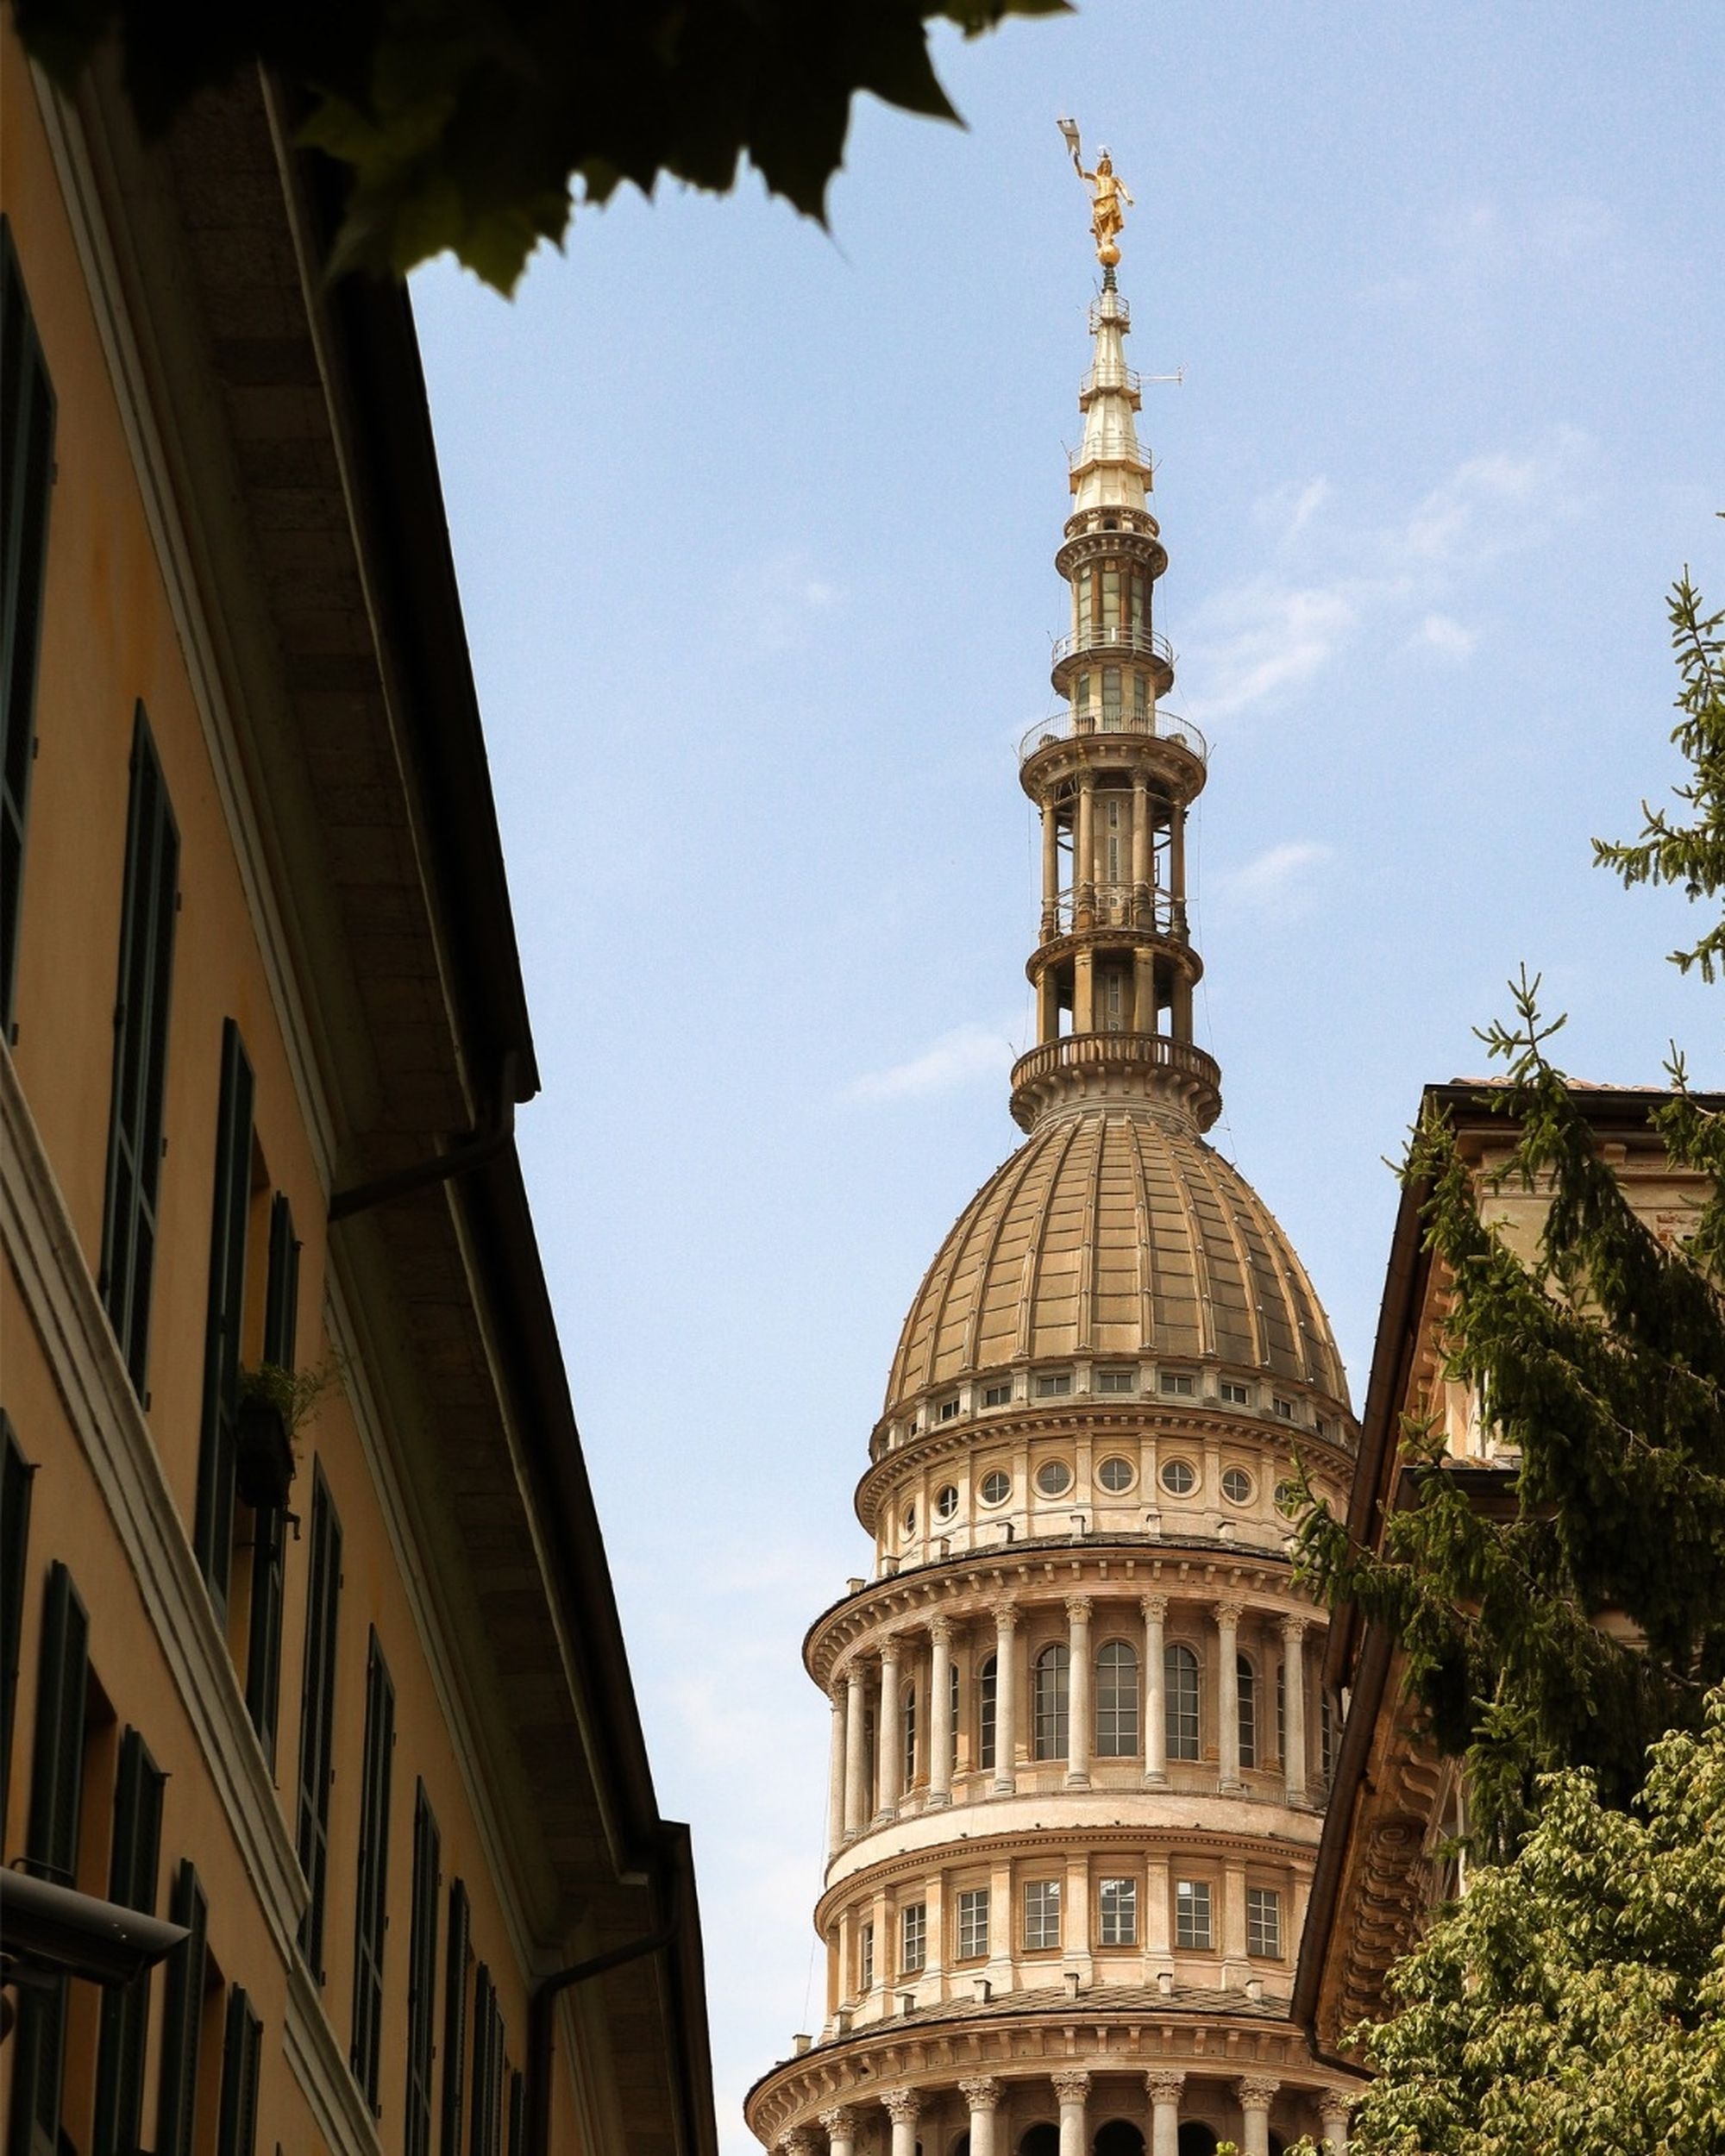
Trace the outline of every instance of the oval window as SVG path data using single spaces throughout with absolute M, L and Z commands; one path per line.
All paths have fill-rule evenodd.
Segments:
M 1098 1480 L 1103 1489 L 1112 1493 L 1119 1494 L 1130 1489 L 1135 1480 L 1135 1471 L 1131 1463 L 1122 1457 L 1113 1456 L 1102 1460 L 1097 1471 Z
M 1042 1464 L 1038 1470 L 1036 1478 L 1038 1489 L 1045 1495 L 1057 1497 L 1070 1489 L 1072 1479 L 1071 1470 L 1064 1461 L 1051 1460 Z
M 951 1518 L 957 1509 L 958 1501 L 958 1491 L 955 1486 L 948 1485 L 944 1487 L 938 1492 L 935 1501 L 935 1508 L 938 1517 L 944 1520 Z
M 916 1521 L 916 1506 L 913 1504 L 906 1508 L 903 1517 L 903 1526 L 905 1532 L 910 1533 L 914 1531 Z
M 1197 1475 L 1191 1464 L 1182 1459 L 1170 1459 L 1161 1469 L 1160 1480 L 1164 1489 L 1175 1495 L 1184 1495 L 1191 1493 L 1197 1486 Z
M 1232 1502 L 1244 1505 L 1251 1500 L 1252 1494 L 1252 1485 L 1251 1478 L 1245 1471 L 1237 1467 L 1230 1467 L 1224 1471 L 1220 1478 L 1220 1484 L 1224 1495 Z
M 1291 1514 L 1300 1500 L 1299 1486 L 1292 1481 L 1285 1480 L 1277 1483 L 1275 1493 L 1276 1502 L 1278 1509 L 1285 1514 Z
M 1002 1470 L 994 1470 L 984 1476 L 980 1485 L 980 1495 L 983 1502 L 990 1506 L 1000 1504 L 1009 1496 L 1012 1486 L 1010 1477 Z

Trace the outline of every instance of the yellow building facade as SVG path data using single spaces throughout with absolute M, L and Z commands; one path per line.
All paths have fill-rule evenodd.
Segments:
M 278 86 L 255 76 L 204 100 L 160 146 L 144 146 L 111 79 L 66 102 L 0 28 L 4 794 L 0 807 L 0 1352 L 5 1860 L 16 1877 L 88 1902 L 7 1902 L 0 2116 L 12 2156 L 216 2156 L 712 2149 L 699 1927 L 686 1830 L 659 1815 L 511 1131 L 537 1078 L 406 298 L 327 280 L 329 175 L 298 154 Z M 124 1908 L 153 1912 L 179 1943 L 131 1983 L 88 1981 L 79 1956 L 126 1959 Z

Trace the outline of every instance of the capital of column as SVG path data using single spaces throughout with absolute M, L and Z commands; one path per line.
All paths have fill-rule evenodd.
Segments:
M 957 2087 L 972 2115 L 996 2110 L 1001 2099 L 1002 2090 L 1000 2081 L 992 2075 L 960 2079 Z
M 1057 2100 L 1063 2104 L 1082 2103 L 1086 2101 L 1091 2084 L 1091 2076 L 1088 2071 L 1078 2070 L 1057 2072 L 1051 2078 Z
M 1138 1599 L 1141 1614 L 1147 1621 L 1159 1622 L 1165 1619 L 1169 1605 L 1169 1596 L 1164 1593 L 1157 1592 L 1144 1595 Z
M 854 2107 L 840 2105 L 819 2113 L 819 2122 L 830 2139 L 843 2139 L 854 2137 L 857 2115 Z
M 1015 1629 L 1019 1621 L 1019 1609 L 1016 1601 L 1009 1597 L 1001 1597 L 990 1603 L 989 1608 L 998 1630 L 1008 1633 Z
M 1093 1605 L 1092 1597 L 1084 1594 L 1075 1594 L 1065 1597 L 1064 1607 L 1069 1620 L 1078 1624 L 1088 1621 L 1091 1614 Z
M 1286 1615 L 1281 1620 L 1280 1628 L 1283 1640 L 1290 1645 L 1303 1642 L 1305 1636 L 1311 1628 L 1312 1620 L 1300 1615 Z
M 1178 2104 L 1182 2097 L 1186 2076 L 1183 2071 L 1153 2071 L 1146 2073 L 1145 2079 L 1145 2090 L 1153 2103 Z
M 949 1645 L 953 1638 L 954 1624 L 950 1617 L 943 1613 L 931 1617 L 927 1628 L 931 1638 L 936 1644 Z
M 889 1664 L 896 1666 L 900 1658 L 903 1648 L 903 1643 L 897 1634 L 889 1634 L 881 1641 L 878 1651 L 880 1659 L 883 1666 Z
M 1353 2106 L 1353 2099 L 1338 2091 L 1331 2090 L 1320 2095 L 1318 2106 L 1320 2120 L 1327 2128 L 1334 2125 L 1346 2127 L 1350 2121 Z
M 1230 1595 L 1220 1598 L 1214 1606 L 1213 1614 L 1219 1626 L 1236 1626 L 1246 1607 L 1244 1596 Z
M 813 2134 L 806 2128 L 793 2128 L 784 2135 L 776 2146 L 787 2156 L 814 2156 L 815 2140 Z
M 914 2089 L 900 2088 L 883 2092 L 881 2100 L 894 2124 L 914 2124 L 922 2109 L 922 2091 Z
M 1238 2095 L 1243 2109 L 1268 2108 L 1274 2101 L 1281 2087 L 1279 2080 L 1267 2078 L 1246 2077 L 1236 2083 Z

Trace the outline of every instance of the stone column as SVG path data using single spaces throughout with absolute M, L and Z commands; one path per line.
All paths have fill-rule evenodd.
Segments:
M 1091 2078 L 1087 2071 L 1057 2072 L 1052 2078 L 1052 2085 L 1059 2104 L 1059 2156 L 1088 2156 L 1088 2136 L 1086 2115 L 1086 2102 Z
M 1150 889 L 1151 823 L 1147 774 L 1139 769 L 1133 777 L 1132 844 L 1132 874 L 1133 887 L 1133 925 L 1149 925 L 1143 918 L 1144 912 L 1153 904 Z M 1139 1030 L 1145 1030 L 1140 1016 Z
M 1245 2078 L 1236 2084 L 1243 2116 L 1242 2156 L 1270 2156 L 1269 2129 L 1269 2110 L 1281 2084 L 1275 2079 L 1264 2078 Z
M 1178 2156 L 1179 2111 L 1185 2077 L 1183 2072 L 1151 2072 L 1145 2075 L 1145 2088 L 1152 2106 L 1151 2129 L 1149 2156 Z
M 917 2121 L 921 2109 L 922 2097 L 919 2090 L 901 2088 L 883 2093 L 881 2101 L 891 2119 L 891 2156 L 915 2156 Z
M 1164 1631 L 1168 1597 L 1159 1593 L 1141 1597 L 1145 1631 L 1143 1663 L 1145 1690 L 1144 1733 L 1146 1785 L 1156 1788 L 1167 1785 L 1166 1756 L 1165 1646 Z
M 877 1726 L 878 1783 L 877 1823 L 895 1817 L 900 1789 L 900 1752 L 902 1742 L 900 1708 L 900 1641 L 888 1638 L 881 1646 L 881 1678 Z
M 1158 1031 L 1155 983 L 1155 959 L 1153 949 L 1140 946 L 1134 952 L 1133 1027 L 1139 1033 L 1154 1034 Z
M 969 2156 L 995 2156 L 995 2133 L 996 2117 L 1002 2089 L 998 2078 L 988 2075 L 961 2079 L 957 2087 L 969 2109 Z
M 1054 799 L 1051 795 L 1042 805 L 1042 935 L 1046 940 L 1057 933 L 1058 867 L 1057 821 Z
M 932 1808 L 945 1807 L 950 1801 L 953 1740 L 951 1685 L 951 1621 L 942 1614 L 930 1620 L 932 1650 L 930 1664 L 928 1721 L 928 1805 Z
M 1283 1763 L 1286 1801 L 1290 1806 L 1303 1805 L 1308 1802 L 1308 1772 L 1303 1642 L 1308 1626 L 1307 1620 L 1291 1616 L 1283 1620 L 1283 1700 L 1285 1741 Z
M 846 1700 L 844 1686 L 835 1685 L 830 1697 L 831 1705 L 827 1852 L 829 1862 L 840 1850 L 845 1835 L 846 1789 Z
M 1088 768 L 1079 773 L 1079 790 L 1073 862 L 1074 893 L 1074 927 L 1093 927 L 1095 874 L 1094 827 L 1094 778 Z
M 1095 1031 L 1095 975 L 1094 951 L 1089 946 L 1080 948 L 1074 956 L 1074 1032 L 1085 1033 Z M 1087 918 L 1091 910 L 1088 902 L 1085 909 Z
M 845 1779 L 844 1802 L 844 1834 L 846 1840 L 854 1839 L 867 1824 L 869 1794 L 866 1787 L 866 1668 L 860 1658 L 851 1663 L 847 1676 L 846 1709 Z
M 791 2130 L 779 2141 L 778 2147 L 782 2156 L 815 2156 L 815 2136 L 808 2128 L 799 2128 Z
M 1018 1616 L 1015 1603 L 1003 1599 L 994 1605 L 996 1626 L 995 1724 L 995 1764 L 993 1787 L 995 1795 L 1011 1795 L 1016 1787 L 1014 1710 L 1016 1702 L 1015 1636 Z
M 819 2124 L 829 2138 L 829 2156 L 855 2156 L 856 2115 L 853 2107 L 840 2105 L 819 2113 Z
M 1331 2091 L 1320 2096 L 1319 2107 L 1325 2146 L 1327 2150 L 1346 2152 L 1349 2143 L 1349 2126 L 1352 2105 L 1348 2098 L 1338 2092 Z
M 1093 1673 L 1089 1598 L 1082 1595 L 1068 1597 L 1065 1605 L 1069 1623 L 1069 1728 L 1067 1788 L 1088 1788 L 1094 1737 Z
M 1238 1625 L 1243 1604 L 1237 1599 L 1228 1598 L 1218 1602 L 1214 1611 L 1218 1633 L 1218 1745 L 1220 1788 L 1225 1791 L 1237 1790 L 1241 1787 L 1239 1752 Z

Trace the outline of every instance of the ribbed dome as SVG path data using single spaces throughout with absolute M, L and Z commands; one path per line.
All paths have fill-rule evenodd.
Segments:
M 1019 1362 L 1095 1354 L 1208 1361 L 1313 1387 L 1346 1410 L 1346 1380 L 1328 1321 L 1288 1239 L 1262 1200 L 1178 1109 L 1149 1100 L 1094 1106 L 1047 1119 L 987 1182 L 960 1218 L 924 1279 L 901 1334 L 888 1389 L 888 1414 L 932 1387 Z

